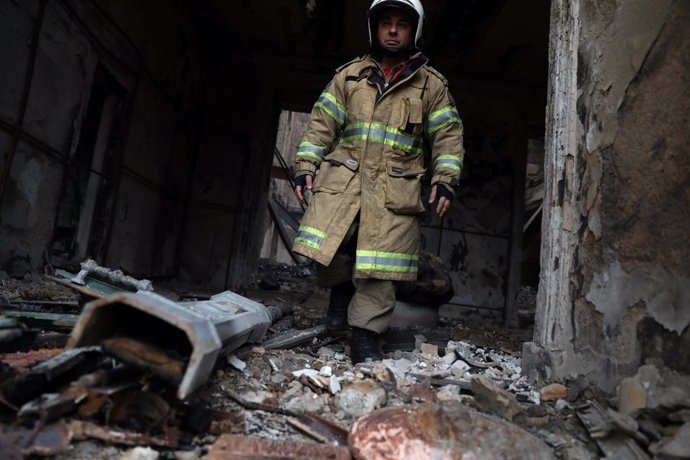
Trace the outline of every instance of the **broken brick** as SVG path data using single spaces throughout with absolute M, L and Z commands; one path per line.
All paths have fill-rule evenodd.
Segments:
M 274 459 L 284 459 L 321 460 L 325 459 L 334 460 L 348 460 L 352 457 L 347 447 L 281 441 L 245 436 L 227 434 L 222 436 L 212 445 L 208 455 L 204 459 L 209 460 L 245 460 L 249 458 Z

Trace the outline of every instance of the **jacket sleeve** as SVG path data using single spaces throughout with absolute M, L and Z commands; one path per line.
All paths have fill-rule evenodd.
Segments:
M 444 82 L 437 86 L 436 90 L 430 94 L 432 98 L 425 125 L 425 132 L 431 152 L 432 166 L 433 170 L 431 185 L 441 184 L 454 194 L 460 179 L 464 156 L 463 137 L 463 125 L 453 99 L 448 90 L 447 86 Z
M 347 113 L 344 94 L 344 76 L 339 72 L 326 87 L 314 105 L 310 116 L 310 120 L 296 154 L 296 166 L 295 177 L 307 174 L 314 175 L 325 157 L 330 151 L 332 146 L 339 137 L 344 125 Z

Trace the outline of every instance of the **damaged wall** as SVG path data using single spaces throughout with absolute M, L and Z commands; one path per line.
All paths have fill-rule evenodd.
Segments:
M 57 234 L 67 231 L 58 250 L 100 258 L 101 263 L 146 276 L 174 275 L 176 247 L 182 229 L 189 169 L 197 151 L 200 134 L 199 120 L 207 65 L 198 32 L 193 6 L 187 2 L 145 1 L 124 9 L 105 1 L 87 2 L 74 0 L 6 2 L 0 13 L 0 53 L 3 63 L 0 73 L 0 129 L 5 193 L 1 208 L 0 268 L 17 277 L 31 270 L 40 270 L 45 263 L 43 251 L 50 251 Z M 117 93 L 110 134 L 102 142 L 104 160 L 98 168 L 83 151 L 89 127 L 97 127 L 105 112 L 87 113 L 102 74 L 105 91 Z M 92 229 L 89 248 L 74 248 L 74 221 L 84 217 L 86 190 L 72 190 L 81 187 L 90 173 L 101 177 L 97 204 L 86 216 Z M 16 153 L 6 140 L 16 132 Z M 64 214 L 68 212 L 76 214 L 71 224 Z
M 2 205 L 0 209 L 0 230 L 3 236 L 0 240 L 0 266 L 12 274 L 23 274 L 32 268 L 42 266 L 43 250 L 48 246 L 52 236 L 53 214 L 60 194 L 62 161 L 72 149 L 73 121 L 78 117 L 83 96 L 81 88 L 87 86 L 89 70 L 93 71 L 93 61 L 87 58 L 88 42 L 64 17 L 64 13 L 55 4 L 47 5 L 37 2 L 10 2 L 4 5 L 0 20 L 0 28 L 3 63 L 0 73 L 0 139 L 4 140 L 2 147 Z M 48 36 L 38 34 L 40 29 L 51 31 Z
M 547 144 L 545 218 L 543 223 L 542 268 L 534 342 L 525 346 L 526 367 L 535 375 L 554 380 L 586 374 L 604 390 L 612 391 L 622 376 L 632 375 L 647 358 L 659 358 L 667 366 L 687 374 L 690 370 L 690 246 L 686 237 L 690 223 L 690 133 L 688 129 L 690 105 L 690 2 L 679 0 L 596 1 L 553 1 L 552 17 L 550 95 L 547 119 Z

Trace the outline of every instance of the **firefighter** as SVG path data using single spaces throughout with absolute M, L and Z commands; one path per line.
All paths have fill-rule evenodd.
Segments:
M 344 331 L 348 325 L 352 327 L 351 356 L 353 363 L 383 359 L 377 338 L 387 327 L 395 305 L 395 281 L 414 281 L 417 276 L 420 248 L 420 214 L 426 209 L 421 197 L 421 181 L 428 167 L 432 169 L 430 205 L 441 218 L 447 212 L 454 197 L 463 163 L 463 126 L 445 78 L 428 64 L 428 58 L 422 54 L 424 11 L 420 0 L 374 0 L 368 12 L 370 53 L 340 67 L 313 107 L 309 123 L 296 155 L 295 192 L 301 203 L 306 200 L 308 191 L 312 193 L 293 247 L 294 251 L 315 260 L 320 282 L 332 288 L 326 322 L 330 331 Z

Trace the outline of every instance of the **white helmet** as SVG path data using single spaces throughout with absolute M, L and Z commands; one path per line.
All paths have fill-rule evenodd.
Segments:
M 415 47 L 421 49 L 422 45 L 422 34 L 424 18 L 424 9 L 420 0 L 374 0 L 371 5 L 368 12 L 369 34 L 369 43 L 372 47 L 374 43 L 373 40 L 376 35 L 377 25 L 373 23 L 377 16 L 377 12 L 387 7 L 398 8 L 404 10 L 416 21 L 416 30 L 414 44 Z

